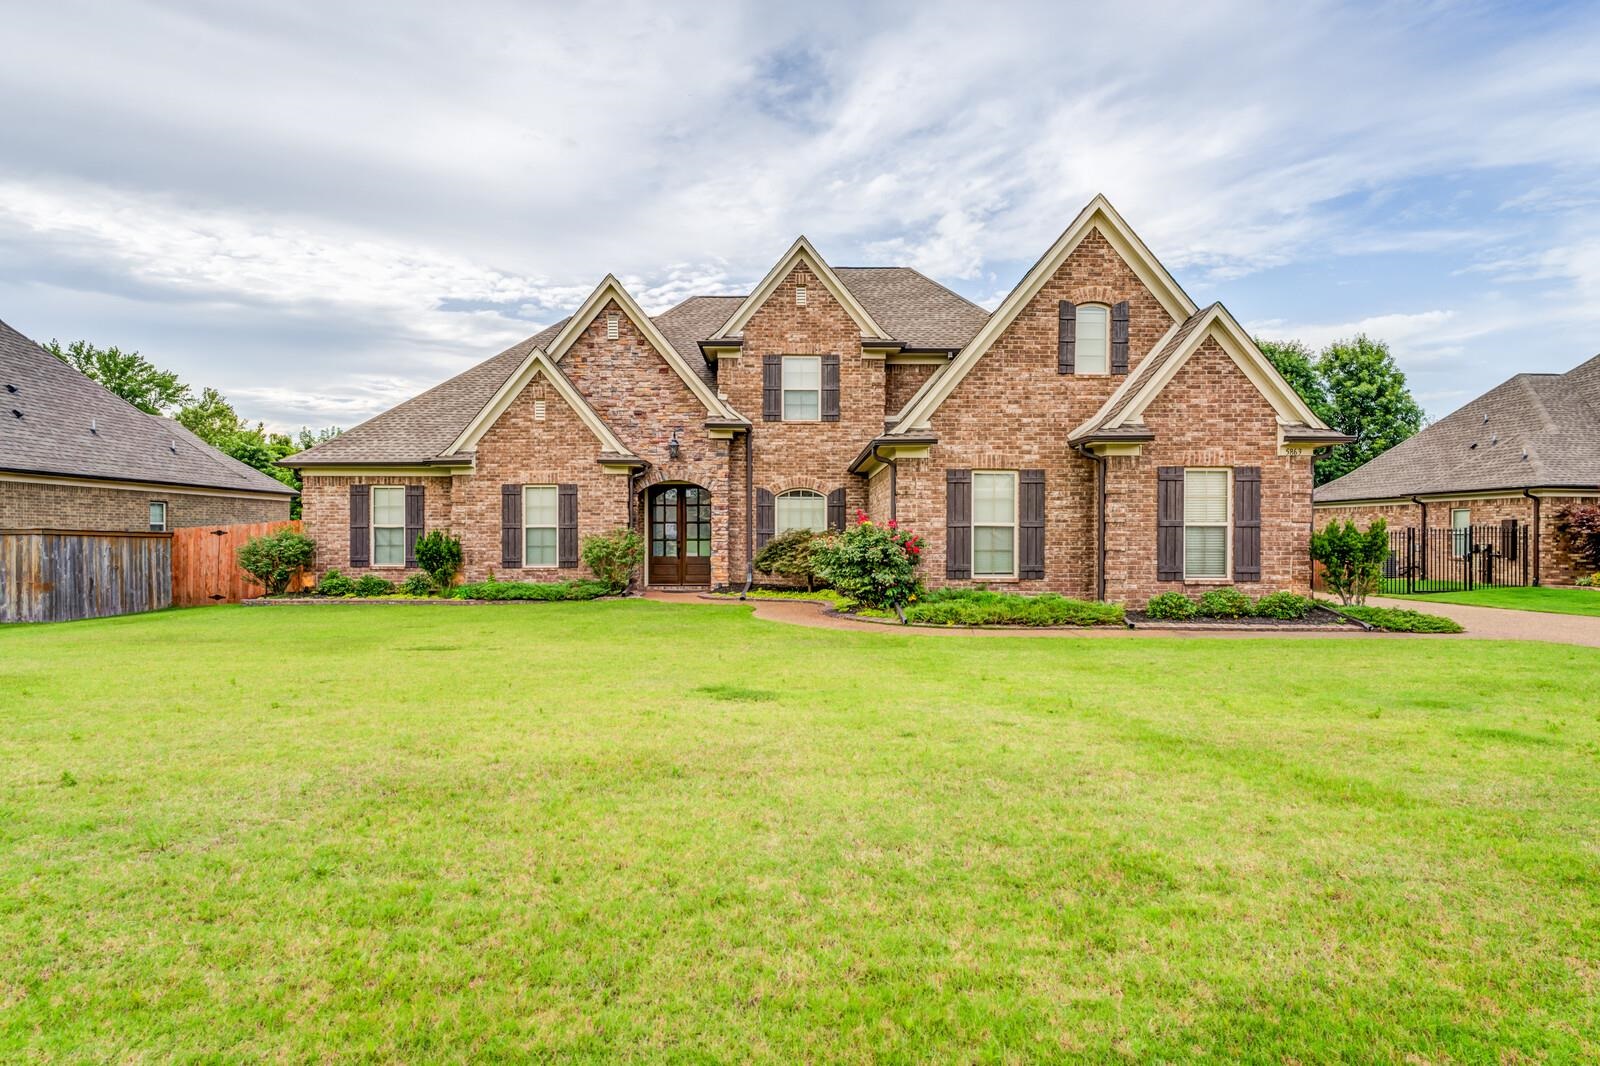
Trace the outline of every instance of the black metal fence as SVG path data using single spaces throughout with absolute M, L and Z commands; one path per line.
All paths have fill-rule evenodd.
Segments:
M 1530 584 L 1530 530 L 1527 524 L 1509 518 L 1500 524 L 1429 530 L 1409 528 L 1390 531 L 1389 554 L 1384 566 L 1384 591 L 1395 593 L 1419 593 L 1463 591 L 1481 587 L 1518 587 Z

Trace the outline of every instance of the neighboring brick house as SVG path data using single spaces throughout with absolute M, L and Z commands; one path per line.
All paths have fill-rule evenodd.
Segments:
M 1579 573 L 1579 567 L 1562 547 L 1555 529 L 1562 511 L 1571 505 L 1600 503 L 1600 355 L 1563 374 L 1519 374 L 1350 473 L 1316 489 L 1314 499 L 1319 528 L 1336 519 L 1352 520 L 1364 527 L 1381 516 L 1391 529 L 1462 530 L 1493 528 L 1489 539 L 1496 550 L 1521 543 L 1516 531 L 1527 526 L 1531 551 L 1529 580 L 1536 584 L 1569 584 Z
M 991 315 L 910 268 L 833 268 L 801 237 L 748 296 L 696 296 L 651 319 L 614 277 L 607 277 L 571 317 L 329 442 L 285 460 L 303 472 L 305 530 L 319 542 L 318 566 L 398 576 L 412 567 L 411 546 L 423 528 L 447 527 L 463 539 L 466 576 L 558 580 L 578 573 L 581 537 L 627 523 L 649 544 L 643 581 L 666 588 L 735 585 L 750 579 L 749 559 L 776 531 L 842 526 L 858 512 L 915 527 L 927 538 L 923 579 L 931 585 L 987 585 L 1141 603 L 1158 591 L 1240 582 L 1260 591 L 1308 587 L 1312 452 L 1346 439 L 1319 422 L 1222 306 L 1197 307 L 1102 196 L 1094 199 Z
M 131 532 L 162 531 L 188 526 L 251 523 L 289 519 L 292 488 L 217 451 L 171 420 L 143 413 L 0 321 L 0 530 L 35 529 Z

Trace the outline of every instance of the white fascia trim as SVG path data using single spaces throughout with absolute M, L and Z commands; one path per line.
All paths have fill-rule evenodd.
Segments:
M 931 416 L 971 369 L 1013 322 L 1090 232 L 1098 229 L 1174 320 L 1185 321 L 1199 309 L 1102 194 L 1096 195 L 1005 299 L 958 356 L 938 389 L 930 392 L 909 411 L 894 433 L 929 431 Z
M 861 331 L 863 338 L 889 339 L 890 335 L 880 327 L 817 252 L 803 234 L 768 273 L 757 288 L 743 301 L 723 326 L 713 334 L 710 340 L 722 339 L 739 332 L 799 263 L 803 263 L 819 278 L 830 293 L 844 308 Z
M 66 487 L 82 487 L 101 488 L 144 493 L 148 495 L 189 495 L 251 500 L 283 501 L 287 503 L 296 492 L 286 484 L 281 493 L 268 490 L 256 491 L 181 485 L 157 482 L 144 482 L 88 477 L 81 477 L 8 471 L 0 471 L 0 481 Z
M 1069 435 L 1069 440 L 1092 428 L 1098 427 L 1107 413 L 1120 403 L 1123 396 L 1136 386 L 1141 376 L 1138 370 L 1150 358 L 1162 350 L 1183 324 L 1175 319 L 1169 328 L 1145 355 L 1138 365 L 1111 394 L 1096 412 L 1077 426 Z
M 558 363 L 599 313 L 608 299 L 615 299 L 634 325 L 657 351 L 713 417 L 740 420 L 741 416 L 715 395 L 684 361 L 655 324 L 614 275 L 608 274 L 572 316 L 546 349 L 550 358 Z
M 579 417 L 599 441 L 603 451 L 623 455 L 631 455 L 631 451 L 620 441 L 555 364 L 553 358 L 540 348 L 533 348 L 516 371 L 497 391 L 452 444 L 445 454 L 451 455 L 475 448 L 480 439 L 535 377 L 541 375 L 550 382 L 558 394 Z

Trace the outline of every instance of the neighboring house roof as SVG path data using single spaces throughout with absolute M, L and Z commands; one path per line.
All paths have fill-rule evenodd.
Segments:
M 292 488 L 218 451 L 173 421 L 141 411 L 0 321 L 0 470 L 52 476 L 155 483 L 287 496 L 295 494 Z
M 1355 470 L 1315 490 L 1314 502 L 1325 503 L 1526 488 L 1600 488 L 1600 355 L 1563 374 L 1519 374 Z

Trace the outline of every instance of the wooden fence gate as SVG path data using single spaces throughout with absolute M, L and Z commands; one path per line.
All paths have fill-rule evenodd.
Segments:
M 170 605 L 173 593 L 171 534 L 45 530 L 0 531 L 0 622 L 51 622 L 103 617 L 161 609 Z
M 172 603 L 176 606 L 201 606 L 222 603 L 235 603 L 264 594 L 266 590 L 238 567 L 236 550 L 252 538 L 285 529 L 301 530 L 300 521 L 275 522 L 217 526 L 202 526 L 177 529 L 172 532 Z

